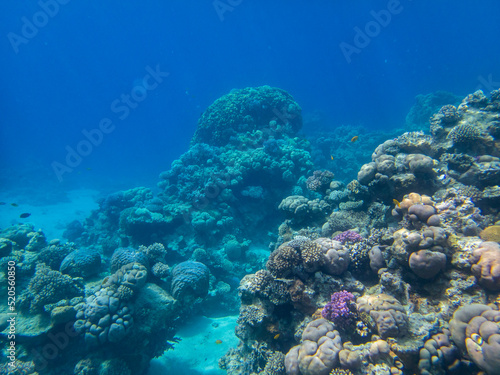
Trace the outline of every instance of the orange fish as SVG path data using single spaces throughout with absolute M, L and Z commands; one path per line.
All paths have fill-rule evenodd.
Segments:
M 276 334 L 273 338 L 276 340 L 280 337 L 280 333 Z
M 350 141 L 353 143 L 357 141 L 359 137 L 357 136 L 353 136 L 355 137 L 352 137 Z
M 394 199 L 393 198 L 393 202 L 395 205 L 396 206 L 399 208 L 400 208 L 400 202 L 398 200 Z
M 222 340 L 216 340 L 215 343 L 218 344 L 222 344 Z
M 333 161 L 334 159 L 333 155 L 329 155 L 331 156 L 331 160 Z

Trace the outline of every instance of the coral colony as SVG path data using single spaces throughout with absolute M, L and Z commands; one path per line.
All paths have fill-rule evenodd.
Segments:
M 19 292 L 16 301 L 2 307 L 5 312 L 19 313 L 16 319 L 0 319 L 1 334 L 8 344 L 0 366 L 0 374 L 146 374 L 151 359 L 175 348 L 175 331 L 193 315 L 214 313 L 238 316 L 235 333 L 240 343 L 220 358 L 219 367 L 231 375 L 250 374 L 280 375 L 379 374 L 499 374 L 500 268 L 500 90 L 492 91 L 488 97 L 480 90 L 460 100 L 440 94 L 421 97 L 406 119 L 411 131 L 400 134 L 376 132 L 343 127 L 305 139 L 299 134 L 302 124 L 301 108 L 285 90 L 264 86 L 234 90 L 215 101 L 201 116 L 189 149 L 160 174 L 157 193 L 144 186 L 109 194 L 86 220 L 69 224 L 62 239 L 51 239 L 30 224 L 20 224 L 0 230 L 0 261 L 10 288 Z

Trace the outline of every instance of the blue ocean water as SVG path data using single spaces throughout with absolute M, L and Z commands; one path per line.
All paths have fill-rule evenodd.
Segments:
M 30 213 L 34 224 L 44 230 L 49 240 L 60 235 L 74 218 L 83 222 L 97 206 L 97 199 L 119 190 L 145 186 L 157 191 L 158 176 L 188 149 L 201 114 L 217 99 L 235 89 L 266 85 L 286 90 L 302 108 L 305 134 L 332 130 L 345 125 L 383 132 L 405 128 L 405 119 L 418 95 L 446 91 L 462 97 L 480 88 L 486 93 L 500 86 L 498 2 L 393 0 L 348 2 L 328 1 L 305 2 L 277 0 L 272 2 L 236 0 L 149 2 L 138 4 L 128 2 L 84 3 L 71 0 L 42 0 L 27 2 L 7 2 L 0 15 L 0 83 L 3 89 L 0 99 L 0 201 L 8 203 L 0 207 L 0 228 L 24 221 L 18 216 L 23 212 Z M 165 357 L 153 361 L 150 374 L 155 375 L 197 359 L 196 365 L 183 373 L 222 373 L 216 362 L 229 348 L 237 345 L 238 339 L 232 334 L 236 319 L 234 315 L 229 318 L 200 318 L 178 334 L 184 339 L 183 358 L 170 350 Z M 201 340 L 205 356 L 192 355 L 190 344 Z M 228 281 L 224 272 L 220 279 L 235 289 L 240 279 Z M 357 143 L 347 143 L 347 147 L 364 146 L 361 137 Z M 341 164 L 355 179 L 357 171 Z M 245 272 L 255 272 L 253 264 Z
M 463 95 L 489 83 L 500 81 L 497 40 L 500 27 L 496 18 L 500 5 L 494 1 L 476 3 L 469 1 L 379 1 L 345 2 L 320 1 L 305 5 L 300 2 L 275 1 L 271 2 L 222 1 L 153 3 L 137 4 L 115 2 L 104 4 L 63 1 L 51 7 L 52 2 L 7 2 L 1 15 L 1 117 L 1 181 L 4 188 L 45 188 L 63 192 L 66 188 L 83 187 L 103 189 L 155 184 L 159 172 L 169 168 L 171 162 L 186 150 L 200 115 L 214 100 L 233 89 L 266 84 L 288 90 L 303 108 L 304 114 L 320 112 L 329 127 L 348 124 L 380 129 L 401 126 L 415 96 L 441 90 Z M 53 161 L 65 165 L 69 147 L 74 150 L 84 138 L 82 131 L 96 129 L 103 118 L 112 119 L 114 127 L 87 155 L 62 172 L 62 183 L 52 165 Z M 147 73 L 148 67 L 169 73 L 157 87 L 148 91 L 134 109 L 130 103 L 128 114 L 111 109 L 112 103 L 133 90 Z M 371 34 L 356 40 L 357 29 Z M 341 43 L 351 46 L 342 52 Z M 395 8 L 387 18 L 388 6 Z

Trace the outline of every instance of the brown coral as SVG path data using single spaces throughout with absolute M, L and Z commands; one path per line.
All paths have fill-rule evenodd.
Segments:
M 299 253 L 293 247 L 289 246 L 285 243 L 283 244 L 277 249 L 271 253 L 267 262 L 266 267 L 274 276 L 279 277 L 286 277 L 292 274 L 295 268 L 299 265 L 301 261 Z
M 339 364 L 339 353 L 342 348 L 341 338 L 338 331 L 334 330 L 334 325 L 330 322 L 324 319 L 318 319 L 309 323 L 302 334 L 302 343 L 290 349 L 285 358 L 285 365 L 288 375 L 327 375 Z
M 500 291 L 500 245 L 495 242 L 483 242 L 478 249 L 474 250 L 472 259 L 475 264 L 471 268 L 473 274 L 478 280 L 479 284 L 492 291 Z
M 301 254 L 303 262 L 304 267 L 306 271 L 311 273 L 315 272 L 320 269 L 324 262 L 324 259 L 321 245 L 315 242 L 311 242 L 304 245 L 301 249 Z
M 480 238 L 485 241 L 487 241 L 500 242 L 500 225 L 493 225 L 487 227 L 479 233 Z
M 369 315 L 374 322 L 379 334 L 383 338 L 404 336 L 408 330 L 408 319 L 404 307 L 394 298 L 385 294 L 379 294 L 377 295 L 367 295 L 358 298 L 356 302 L 358 311 Z
M 497 325 L 500 320 L 500 311 L 494 310 L 488 306 L 480 304 L 472 304 L 461 307 L 454 313 L 453 318 L 450 322 L 451 336 L 456 345 L 466 352 L 476 365 L 485 371 L 490 375 L 496 375 L 500 374 L 500 327 Z

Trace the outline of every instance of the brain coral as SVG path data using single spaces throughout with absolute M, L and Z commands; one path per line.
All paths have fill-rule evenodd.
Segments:
M 149 262 L 147 254 L 145 252 L 128 247 L 126 248 L 119 248 L 115 250 L 111 258 L 111 264 L 110 268 L 111 272 L 115 272 L 123 266 L 127 264 L 136 262 L 141 264 L 147 268 L 149 268 Z
M 186 261 L 175 266 L 172 272 L 172 281 L 171 286 L 172 296 L 177 299 L 180 299 L 196 297 L 205 297 L 208 291 L 209 285 L 209 270 L 203 263 L 191 261 Z
M 302 335 L 302 343 L 290 349 L 285 358 L 285 366 L 288 375 L 327 375 L 339 364 L 339 353 L 342 348 L 341 338 L 338 332 L 334 328 L 334 324 L 324 319 L 316 319 L 307 325 Z
M 202 115 L 198 123 L 198 126 L 191 143 L 204 143 L 217 146 L 223 146 L 227 144 L 232 136 L 236 136 L 238 133 L 251 132 L 257 130 L 262 130 L 274 135 L 280 133 L 294 135 L 302 126 L 301 108 L 286 91 L 268 86 L 252 87 L 239 90 L 233 90 L 228 94 L 216 100 Z
M 83 278 L 99 273 L 101 264 L 101 259 L 100 254 L 96 251 L 85 249 L 79 249 L 68 254 L 61 263 L 60 270 L 63 274 L 67 274 L 73 277 L 83 277 Z

